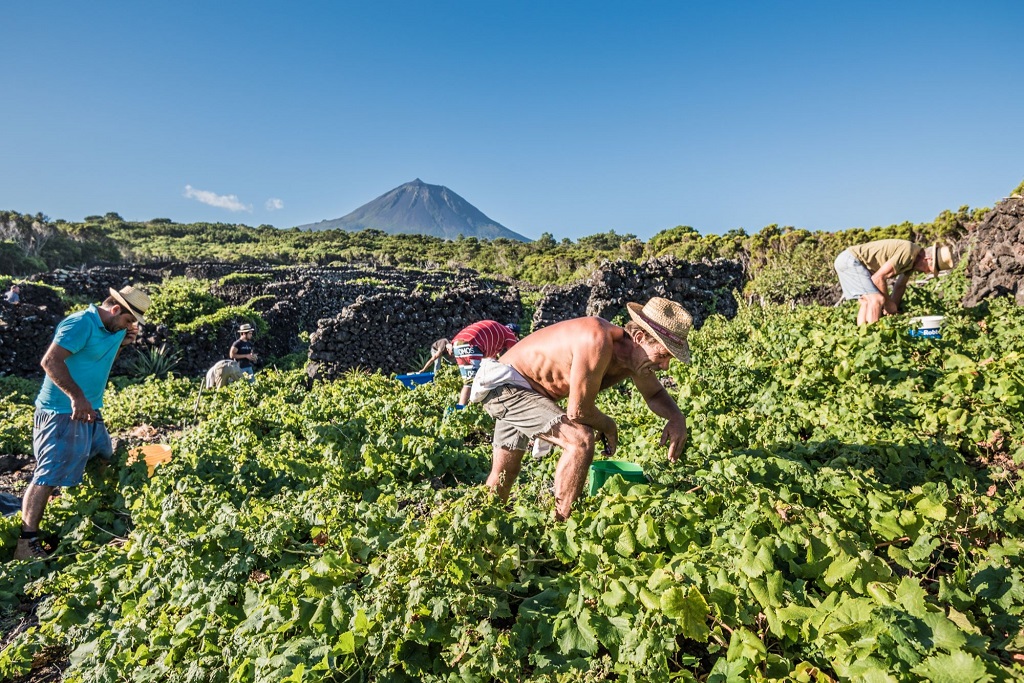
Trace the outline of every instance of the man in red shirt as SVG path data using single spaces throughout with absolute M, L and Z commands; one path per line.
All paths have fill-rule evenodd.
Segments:
M 513 324 L 505 325 L 492 320 L 485 320 L 470 325 L 459 332 L 450 342 L 446 339 L 438 340 L 432 347 L 432 356 L 421 372 L 443 356 L 453 357 L 459 368 L 463 383 L 457 408 L 461 408 L 468 402 L 473 381 L 483 359 L 488 358 L 495 359 L 514 345 L 518 340 L 516 333 L 518 326 Z

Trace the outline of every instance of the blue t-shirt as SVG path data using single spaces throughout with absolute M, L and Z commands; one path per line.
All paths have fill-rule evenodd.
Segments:
M 55 331 L 53 342 L 72 354 L 65 361 L 72 378 L 82 390 L 94 409 L 102 408 L 103 395 L 114 359 L 126 334 L 126 329 L 111 334 L 103 325 L 96 306 L 90 305 L 88 309 L 71 314 L 58 325 Z M 57 387 L 50 378 L 46 375 L 35 404 L 39 408 L 65 414 L 73 413 L 70 397 Z

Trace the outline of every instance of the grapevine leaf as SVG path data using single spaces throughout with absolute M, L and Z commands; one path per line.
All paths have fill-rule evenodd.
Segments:
M 930 657 L 912 669 L 913 673 L 917 674 L 932 683 L 986 683 L 993 680 L 991 675 L 987 673 L 984 662 L 972 654 L 959 650 L 950 654 L 940 654 Z
M 710 632 L 706 624 L 709 611 L 708 605 L 703 596 L 695 586 L 690 586 L 687 590 L 677 587 L 672 588 L 663 593 L 660 600 L 661 609 L 667 616 L 676 620 L 681 626 L 683 635 L 689 638 L 703 642 L 707 640 Z

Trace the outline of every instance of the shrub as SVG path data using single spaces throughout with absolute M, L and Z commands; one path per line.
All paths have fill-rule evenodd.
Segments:
M 262 284 L 272 280 L 272 276 L 268 274 L 252 273 L 231 273 L 221 278 L 218 284 L 223 287 L 231 286 L 254 285 Z
M 226 305 L 224 301 L 209 292 L 209 282 L 180 277 L 169 279 L 157 287 L 151 296 L 152 304 L 146 316 L 149 321 L 175 327 L 187 325 L 198 319 L 215 313 Z
M 136 356 L 127 363 L 129 372 L 138 377 L 154 376 L 163 379 L 177 365 L 180 359 L 180 352 L 169 350 L 165 343 L 159 347 L 151 347 L 144 351 L 136 348 Z
M 211 328 L 210 336 L 216 336 L 216 331 L 224 327 L 237 327 L 240 323 L 248 322 L 256 328 L 256 337 L 261 336 L 268 331 L 269 326 L 259 313 L 247 306 L 225 306 L 212 313 L 196 318 L 188 323 L 177 327 L 176 330 L 180 332 L 186 332 L 194 334 L 204 327 Z

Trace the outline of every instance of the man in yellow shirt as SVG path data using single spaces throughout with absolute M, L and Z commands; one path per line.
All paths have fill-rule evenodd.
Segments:
M 925 248 L 908 240 L 886 239 L 853 246 L 845 250 L 836 258 L 834 266 L 842 287 L 844 300 L 859 298 L 860 305 L 857 321 L 858 325 L 869 324 L 877 321 L 883 315 L 896 313 L 905 291 L 910 275 L 914 271 L 933 274 L 952 268 L 953 264 L 949 247 L 937 245 Z M 890 293 L 888 282 L 891 278 L 896 278 Z

